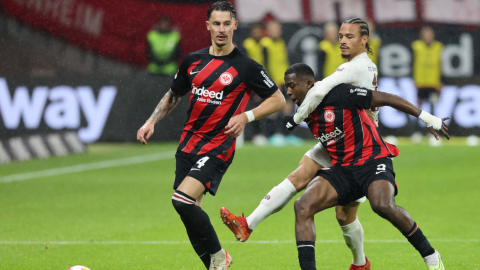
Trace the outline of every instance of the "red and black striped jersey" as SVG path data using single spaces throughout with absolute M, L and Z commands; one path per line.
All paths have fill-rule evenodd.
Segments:
M 366 110 L 371 107 L 372 95 L 373 91 L 347 84 L 341 84 L 331 90 L 313 113 L 309 115 L 307 122 L 312 133 L 322 144 L 327 150 L 332 160 L 332 166 L 349 166 L 362 165 L 379 158 L 398 156 L 399 151 L 396 147 L 384 141 L 379 133 L 375 124 L 367 115 Z
M 171 86 L 171 90 L 176 94 L 183 95 L 190 93 L 189 107 L 185 124 L 178 147 L 178 151 L 199 155 L 209 153 L 229 163 L 232 161 L 235 149 L 235 139 L 224 134 L 224 128 L 232 117 L 244 112 L 251 94 L 252 90 L 262 98 L 266 98 L 272 95 L 278 88 L 266 74 L 262 66 L 257 63 L 236 48 L 230 54 L 223 56 L 214 56 L 209 53 L 209 47 L 199 51 L 189 54 L 182 63 Z

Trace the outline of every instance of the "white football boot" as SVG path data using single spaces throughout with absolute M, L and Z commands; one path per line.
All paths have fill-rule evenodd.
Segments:
M 232 259 L 231 255 L 225 250 L 223 249 L 216 253 L 211 255 L 211 261 L 210 265 L 209 270 L 227 270 L 232 263 Z

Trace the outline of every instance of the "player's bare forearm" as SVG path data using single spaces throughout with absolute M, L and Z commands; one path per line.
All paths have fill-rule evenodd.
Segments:
M 417 117 L 424 122 L 427 126 L 430 132 L 434 135 L 437 140 L 439 140 L 439 137 L 436 131 L 440 131 L 447 139 L 449 139 L 448 128 L 447 123 L 443 122 L 451 118 L 449 117 L 439 118 L 431 115 L 428 113 L 422 112 L 422 110 L 406 100 L 400 97 L 395 95 L 377 91 L 372 91 L 372 96 L 371 107 L 376 107 L 389 106 L 403 112 Z M 421 113 L 426 117 L 421 117 Z
M 269 97 L 264 100 L 260 105 L 252 110 L 254 114 L 255 118 L 255 120 L 259 120 L 284 108 L 286 102 L 284 97 L 280 90 L 277 90 L 276 92 Z
M 152 114 L 148 120 L 148 121 L 152 121 L 156 123 L 162 119 L 170 113 L 176 106 L 179 102 L 181 98 L 181 96 L 180 95 L 176 95 L 172 90 L 169 90 L 160 101 Z
M 421 109 L 404 99 L 396 95 L 378 91 L 372 91 L 372 96 L 371 107 L 379 107 L 388 106 L 398 110 L 416 117 L 421 113 Z

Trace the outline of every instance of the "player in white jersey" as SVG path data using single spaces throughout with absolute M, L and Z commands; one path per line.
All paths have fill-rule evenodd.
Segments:
M 348 61 L 340 66 L 334 73 L 323 80 L 315 83 L 298 109 L 296 114 L 286 117 L 287 128 L 291 130 L 307 117 L 320 103 L 323 98 L 331 89 L 340 84 L 347 83 L 377 91 L 377 67 L 368 57 L 367 52 L 372 53 L 368 43 L 369 31 L 367 23 L 359 18 L 353 18 L 342 23 L 339 32 L 339 41 L 342 54 Z M 314 177 L 317 171 L 326 167 L 331 167 L 331 160 L 326 150 L 320 142 L 307 152 L 301 160 L 298 167 L 281 183 L 273 188 L 265 197 L 251 215 L 246 218 L 231 214 L 224 206 L 221 210 L 221 216 L 225 224 L 235 235 L 238 241 L 246 241 L 255 227 L 269 215 L 279 211 L 299 192 L 303 190 Z M 363 229 L 356 215 L 360 203 L 366 200 L 363 198 L 346 206 L 336 206 L 336 216 L 343 233 L 345 241 L 352 252 L 353 260 L 350 270 L 370 270 L 370 264 L 363 251 Z M 378 126 L 378 108 L 372 108 L 368 115 Z M 286 83 L 287 90 L 296 87 Z M 293 100 L 295 104 L 298 100 Z

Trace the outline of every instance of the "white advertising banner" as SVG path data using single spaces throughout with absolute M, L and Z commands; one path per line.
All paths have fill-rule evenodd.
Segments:
M 416 6 L 414 0 L 373 0 L 374 8 L 374 12 L 375 20 L 380 23 L 398 22 L 401 21 L 403 22 L 414 21 L 416 20 Z
M 264 0 L 260 1 L 256 0 L 236 0 L 235 4 L 237 12 L 238 20 L 243 23 L 249 23 L 262 21 L 266 15 L 270 13 L 272 15 L 277 19 L 283 22 L 303 22 L 304 18 L 303 17 L 302 4 L 302 0 Z
M 424 0 L 424 20 L 433 22 L 469 24 L 480 24 L 480 1 L 476 0 Z
M 310 2 L 311 10 L 312 22 L 317 23 L 322 23 L 330 21 L 336 21 L 337 11 L 336 7 L 338 4 L 339 16 L 341 21 L 354 17 L 366 18 L 365 4 L 363 0 L 311 0 Z

